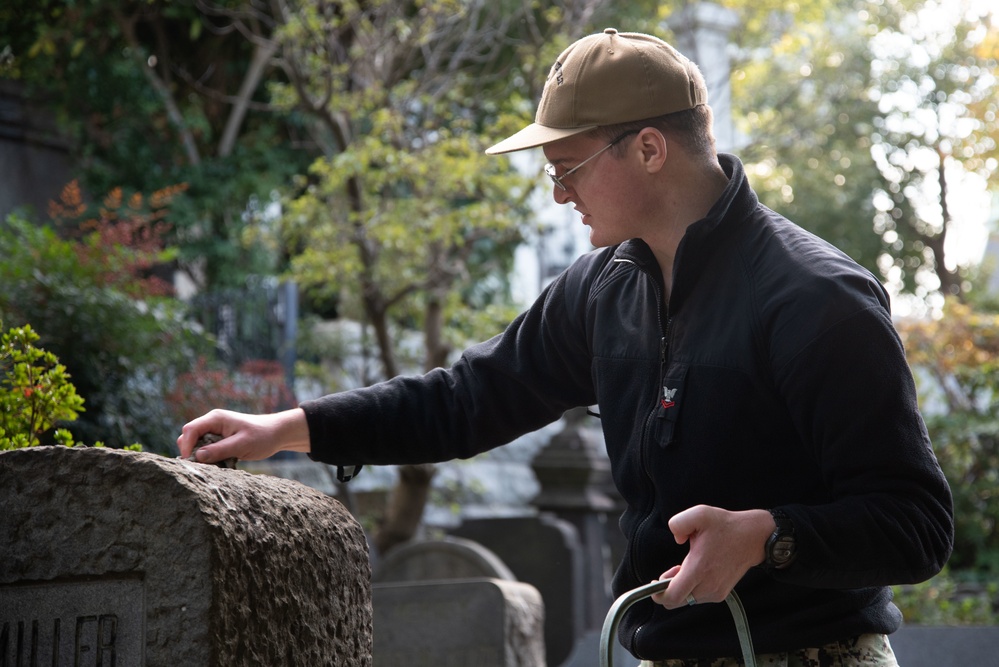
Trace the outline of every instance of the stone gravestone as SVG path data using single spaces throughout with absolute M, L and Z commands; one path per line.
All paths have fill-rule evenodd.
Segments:
M 379 667 L 546 667 L 542 637 L 543 605 L 539 592 L 528 584 L 497 579 L 480 578 L 375 585 L 373 589 L 374 611 L 374 663 Z
M 0 453 L 0 659 L 0 665 L 232 666 L 301 665 L 371 666 L 371 607 L 367 550 L 361 529 L 337 501 L 296 482 L 141 453 L 99 448 L 41 447 Z
M 376 667 L 403 665 L 410 667 L 545 667 L 544 606 L 540 593 L 533 585 L 515 581 L 508 567 L 491 551 L 473 541 L 450 537 L 439 541 L 416 541 L 392 549 L 380 563 L 373 577 L 374 637 L 374 659 Z
M 545 603 L 545 642 L 547 663 L 553 667 L 561 665 L 573 650 L 575 643 L 583 633 L 584 591 L 582 549 L 577 532 L 571 524 L 549 515 L 534 517 L 519 517 L 466 520 L 451 533 L 481 544 L 505 562 L 518 580 L 536 586 Z

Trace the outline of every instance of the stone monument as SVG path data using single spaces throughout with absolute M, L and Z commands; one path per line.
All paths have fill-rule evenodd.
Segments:
M 441 540 L 414 541 L 391 549 L 378 565 L 373 575 L 374 637 L 373 654 L 376 665 L 406 665 L 410 667 L 546 667 L 544 634 L 545 606 L 540 592 L 532 584 L 517 581 L 505 563 L 488 549 L 473 541 L 447 536 Z
M 0 665 L 226 666 L 299 665 L 372 666 L 372 620 L 369 561 L 362 529 L 336 500 L 296 482 L 142 453 L 99 448 L 41 447 L 0 453 Z
M 551 667 L 562 665 L 585 630 L 584 617 L 586 595 L 584 575 L 584 555 L 577 531 L 574 526 L 551 515 L 544 514 L 540 516 L 475 519 L 465 521 L 454 530 L 455 534 L 483 545 L 497 555 L 519 581 L 532 585 L 538 590 L 544 602 L 544 639 L 547 664 Z
M 418 581 L 417 582 L 376 584 L 373 588 L 374 604 L 374 660 L 378 667 L 404 666 L 412 667 L 546 667 L 543 633 L 544 604 L 537 589 L 526 583 L 488 578 Z

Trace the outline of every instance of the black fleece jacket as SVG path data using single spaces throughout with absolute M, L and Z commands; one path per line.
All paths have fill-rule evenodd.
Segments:
M 675 544 L 666 523 L 676 512 L 701 504 L 736 510 L 781 508 L 794 523 L 799 556 L 786 571 L 750 570 L 736 588 L 746 608 L 756 651 L 771 652 L 818 645 L 868 632 L 891 633 L 902 621 L 887 585 L 920 581 L 937 573 L 949 557 L 953 539 L 952 499 L 918 411 L 913 380 L 890 317 L 887 294 L 875 278 L 841 252 L 758 203 L 737 158 L 720 155 L 730 185 L 706 217 L 690 227 L 679 245 L 668 306 L 664 301 L 662 275 L 648 245 L 636 240 L 590 253 L 576 261 L 501 335 L 468 349 L 454 366 L 304 403 L 314 459 L 341 465 L 432 462 L 471 457 L 553 421 L 571 407 L 598 404 L 614 480 L 628 506 L 619 522 L 629 545 L 614 578 L 615 595 L 650 581 L 684 558 L 687 546 Z M 619 627 L 619 639 L 638 659 L 739 656 L 737 636 L 725 605 L 701 605 L 670 611 L 647 600 L 632 607 Z

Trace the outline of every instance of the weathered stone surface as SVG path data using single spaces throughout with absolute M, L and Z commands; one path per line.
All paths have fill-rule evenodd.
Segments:
M 117 664 L 209 666 L 309 665 L 370 666 L 372 627 L 369 560 L 362 530 L 337 501 L 296 482 L 141 453 L 90 448 L 45 447 L 0 453 L 0 631 L 0 647 L 6 646 L 8 664 L 22 664 L 12 657 L 19 649 L 26 665 L 34 650 L 38 664 L 50 664 L 53 640 L 58 633 L 60 650 L 93 657 L 119 650 Z M 130 651 L 142 652 L 141 663 L 129 660 Z

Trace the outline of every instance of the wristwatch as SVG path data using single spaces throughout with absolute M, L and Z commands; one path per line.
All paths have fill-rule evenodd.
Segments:
M 776 528 L 765 544 L 765 565 L 767 569 L 784 569 L 791 565 L 797 554 L 797 548 L 793 524 L 784 512 L 778 509 L 772 509 L 770 512 L 776 524 Z

